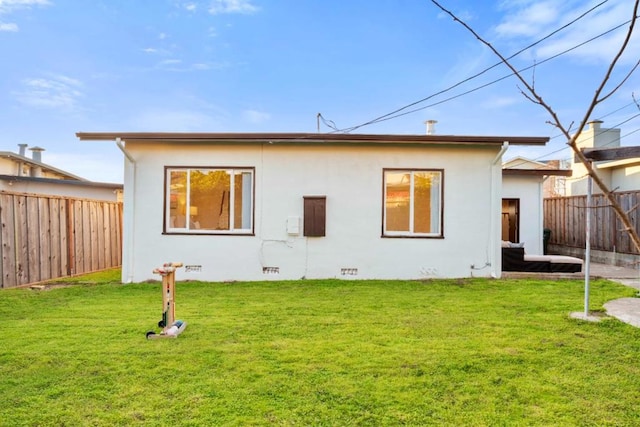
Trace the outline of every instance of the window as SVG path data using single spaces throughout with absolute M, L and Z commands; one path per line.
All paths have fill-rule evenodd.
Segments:
M 392 237 L 442 237 L 442 193 L 443 171 L 439 170 L 405 170 L 387 169 L 383 171 L 384 191 L 383 236 Z
M 216 168 L 166 168 L 167 191 L 165 229 L 169 232 L 187 232 L 213 234 L 245 234 L 252 233 L 253 227 L 253 180 L 254 172 L 253 168 L 238 169 Z

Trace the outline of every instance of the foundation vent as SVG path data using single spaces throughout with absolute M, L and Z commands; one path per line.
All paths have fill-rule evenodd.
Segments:
M 279 273 L 279 267 L 264 267 L 262 268 L 263 274 L 270 275 L 278 275 Z
M 358 275 L 358 269 L 356 268 L 341 268 L 341 275 L 344 276 L 354 276 Z

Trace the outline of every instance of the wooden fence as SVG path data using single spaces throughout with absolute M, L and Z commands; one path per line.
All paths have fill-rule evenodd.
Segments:
M 544 227 L 552 230 L 549 243 L 565 246 L 584 248 L 586 241 L 585 237 L 587 208 L 586 196 L 573 196 L 544 199 Z M 602 194 L 592 195 L 591 207 L 591 235 L 590 244 L 592 249 L 610 252 L 633 254 L 638 254 L 629 237 L 608 201 Z M 616 192 L 615 197 L 625 211 L 629 212 L 630 219 L 636 230 L 640 230 L 640 205 L 640 191 Z
M 0 192 L 0 243 L 2 258 L 0 269 L 2 280 L 0 287 L 9 288 L 56 278 L 121 266 L 122 256 L 122 203 L 41 195 L 34 195 Z

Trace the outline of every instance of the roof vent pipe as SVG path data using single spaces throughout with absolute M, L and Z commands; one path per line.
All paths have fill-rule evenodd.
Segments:
M 604 122 L 601 120 L 594 120 L 587 123 L 590 125 L 590 129 L 592 129 L 596 131 L 600 130 L 601 126 L 601 124 Z
M 24 143 L 20 143 L 22 144 L 18 144 L 19 150 L 19 155 L 21 156 L 25 156 L 26 154 L 26 149 L 28 146 L 28 144 Z
M 42 152 L 46 150 L 40 147 L 31 147 L 33 148 L 28 149 L 32 151 L 32 160 L 36 162 L 41 163 L 42 161 Z
M 424 122 L 426 125 L 426 134 L 429 135 L 434 135 L 435 133 L 435 125 L 437 122 L 437 120 L 428 120 Z
M 32 160 L 37 163 L 41 163 L 42 161 L 42 151 L 44 151 L 44 149 L 40 147 L 31 147 L 33 148 L 28 149 L 32 151 Z M 31 174 L 30 172 L 31 177 L 41 177 L 42 175 L 42 168 L 39 166 L 35 165 L 31 167 Z

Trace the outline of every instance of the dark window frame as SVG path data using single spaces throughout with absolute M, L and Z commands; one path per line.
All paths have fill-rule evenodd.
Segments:
M 164 168 L 163 177 L 164 181 L 163 188 L 163 202 L 162 235 L 178 235 L 201 236 L 255 236 L 256 190 L 256 168 L 252 166 L 224 166 L 166 165 Z M 182 170 L 186 171 L 193 170 L 226 170 L 251 171 L 251 227 L 249 231 L 235 231 L 224 230 L 224 231 L 169 228 L 168 223 L 169 175 L 169 171 Z
M 445 183 L 445 170 L 441 168 L 383 168 L 382 173 L 381 210 L 381 238 L 420 239 L 445 239 L 444 227 Z M 423 234 L 407 232 L 406 234 L 390 234 L 385 230 L 386 214 L 386 181 L 385 177 L 387 172 L 436 172 L 440 174 L 439 217 L 439 233 Z

